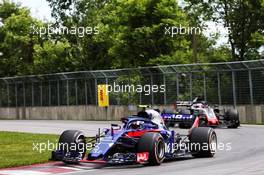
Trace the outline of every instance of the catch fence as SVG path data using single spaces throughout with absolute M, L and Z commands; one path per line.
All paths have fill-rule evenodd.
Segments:
M 0 78 L 0 107 L 17 107 L 40 106 L 54 106 L 77 105 L 98 105 L 97 92 L 97 85 L 102 84 L 106 84 L 111 85 L 112 89 L 110 93 L 110 105 L 150 104 L 157 105 L 162 105 L 173 104 L 177 100 L 191 100 L 196 96 L 203 96 L 204 99 L 214 104 L 226 105 L 263 104 L 264 100 L 264 60 L 252 60 L 254 61 L 233 62 L 198 64 L 171 65 L 128 69 L 104 70 L 59 73 L 53 74 Z M 119 86 L 124 88 L 122 92 L 117 92 Z

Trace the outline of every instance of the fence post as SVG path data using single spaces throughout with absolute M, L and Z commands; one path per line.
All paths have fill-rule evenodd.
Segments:
M 10 106 L 10 96 L 9 87 L 9 83 L 7 83 L 7 102 L 9 108 Z
M 207 101 L 207 90 L 206 87 L 207 89 L 206 82 L 206 76 L 204 72 L 203 76 L 203 80 L 204 92 L 204 100 Z
M 76 105 L 78 105 L 78 83 L 76 78 L 75 83 L 75 95 Z
M 34 104 L 34 82 L 31 82 L 31 92 L 32 100 L 32 104 L 31 104 L 33 108 Z
M 192 95 L 192 74 L 191 72 L 189 77 L 190 79 L 189 85 L 190 83 L 190 100 L 191 102 L 193 98 Z
M 131 97 L 132 97 L 130 89 L 129 88 L 128 97 L 128 105 L 132 104 L 131 103 Z M 128 85 L 131 86 L 131 81 L 130 72 L 128 75 Z
M 51 81 L 50 80 L 48 85 L 49 87 L 49 106 L 51 106 Z
M 236 98 L 236 90 L 235 77 L 235 73 L 236 72 L 232 71 L 232 82 L 233 96 L 234 107 L 236 107 L 237 103 Z
M 23 82 L 23 105 L 25 108 L 26 104 L 26 93 L 25 86 L 25 82 Z
M 3 98 L 4 100 L 3 95 L 3 84 L 1 84 L 0 93 L 0 107 L 1 107 L 5 106 L 3 104 Z
M 142 102 L 142 92 L 139 92 L 139 103 L 141 106 Z M 141 80 L 141 76 L 139 79 L 139 84 L 142 85 Z
M 98 95 L 97 92 L 98 94 L 97 90 L 98 92 L 97 87 L 97 78 L 95 78 L 94 82 L 95 80 L 95 105 L 98 105 Z
M 67 102 L 67 106 L 69 106 L 69 82 L 70 81 L 66 80 L 66 88 Z
M 0 107 L 2 107 L 2 84 L 0 82 Z
M 41 80 L 40 85 L 40 106 L 43 106 L 43 101 L 42 103 L 43 99 L 43 94 L 42 96 L 43 92 L 43 85 Z
M 87 91 L 87 79 L 85 79 L 85 105 L 89 104 L 88 103 L 88 99 L 87 94 L 88 96 Z
M 16 107 L 18 107 L 18 103 L 17 94 L 17 83 L 15 83 L 15 103 Z
M 58 106 L 60 106 L 60 83 L 58 79 L 57 81 L 57 98 Z
M 221 73 L 217 72 L 217 76 L 218 88 L 218 97 L 219 105 L 222 105 L 221 92 L 221 81 L 220 74 Z
M 109 80 L 105 74 L 105 84 L 108 85 Z M 108 90 L 108 86 L 107 86 L 107 90 Z M 110 103 L 110 99 L 109 99 L 109 103 Z M 106 117 L 108 116 L 106 115 Z M 109 98 L 110 98 L 110 97 Z M 109 105 L 110 105 L 110 104 Z
M 252 78 L 252 74 L 251 70 L 248 70 L 249 76 L 249 80 L 250 94 L 250 99 L 251 105 L 254 105 L 253 89 Z
M 167 105 L 167 101 L 166 90 L 166 77 L 164 73 L 163 75 L 163 85 L 165 85 L 164 98 L 164 105 Z
M 153 106 L 154 102 L 154 98 L 153 91 L 151 91 L 151 103 Z M 153 87 L 153 77 L 152 73 L 150 77 L 151 81 L 151 87 Z
M 176 99 L 178 102 L 179 90 L 179 75 L 180 74 L 176 73 Z

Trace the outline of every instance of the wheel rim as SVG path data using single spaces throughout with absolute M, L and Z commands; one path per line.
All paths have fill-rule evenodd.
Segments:
M 159 160 L 163 159 L 164 155 L 164 145 L 162 141 L 161 140 L 158 142 L 157 149 L 157 155 Z
M 215 134 L 213 133 L 211 136 L 209 144 L 210 148 L 211 155 L 212 154 L 214 154 L 216 152 L 217 148 L 217 139 Z
M 83 158 L 84 156 L 86 151 L 85 147 L 86 147 L 85 143 L 85 139 L 81 137 L 79 137 L 76 141 L 77 147 L 78 147 L 76 151 L 80 153 L 82 156 Z M 82 144 L 80 147 L 79 144 Z

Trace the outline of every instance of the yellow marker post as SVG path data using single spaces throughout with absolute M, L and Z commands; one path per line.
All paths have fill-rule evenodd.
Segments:
M 109 95 L 107 90 L 108 86 L 107 84 L 100 84 L 102 85 L 98 85 L 98 105 L 101 107 L 105 107 L 109 106 Z

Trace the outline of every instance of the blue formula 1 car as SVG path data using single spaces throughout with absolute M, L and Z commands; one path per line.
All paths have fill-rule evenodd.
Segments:
M 194 157 L 212 157 L 215 155 L 217 140 L 216 132 L 212 128 L 204 127 L 196 127 L 197 124 L 192 127 L 186 135 L 182 135 L 173 130 L 168 130 L 165 125 L 154 123 L 150 115 L 145 112 L 139 112 L 138 115 L 123 118 L 121 119 L 123 126 L 112 124 L 110 129 L 104 129 L 98 133 L 93 144 L 88 143 L 86 138 L 82 131 L 74 130 L 68 130 L 63 132 L 60 137 L 57 150 L 52 153 L 52 159 L 55 160 L 62 161 L 68 164 L 83 163 L 104 163 L 112 165 L 129 164 L 160 165 L 164 160 L 169 159 L 181 158 L 188 155 L 192 155 Z M 90 151 L 86 150 L 91 147 L 93 145 L 93 147 Z

